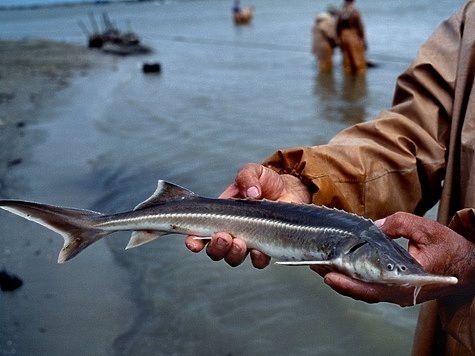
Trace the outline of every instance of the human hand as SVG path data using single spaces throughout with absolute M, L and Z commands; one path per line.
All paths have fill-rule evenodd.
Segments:
M 238 198 L 261 199 L 266 199 L 274 201 L 281 201 L 301 203 L 310 203 L 310 194 L 306 186 L 297 178 L 291 175 L 280 175 L 276 172 L 264 166 L 254 163 L 248 163 L 239 169 L 234 182 L 221 194 L 220 198 Z
M 233 198 L 266 199 L 276 201 L 281 201 L 301 203 L 310 203 L 310 194 L 306 186 L 296 177 L 289 175 L 280 175 L 274 171 L 259 164 L 253 163 L 248 163 L 241 168 L 238 172 L 234 182 L 219 197 L 224 199 Z M 207 240 L 197 239 L 193 236 L 188 236 L 185 241 L 187 248 L 194 252 L 201 252 L 207 244 L 206 251 L 210 258 L 216 261 L 223 259 L 231 266 L 237 266 L 243 262 L 249 252 L 244 241 L 238 237 L 234 238 L 229 234 L 224 232 L 219 232 L 208 241 Z M 250 250 L 250 255 L 252 263 L 255 267 L 261 269 L 266 267 L 270 262 L 270 257 L 256 250 Z
M 423 286 L 417 297 L 417 302 L 421 303 L 433 299 L 438 299 L 449 295 L 462 294 L 473 294 L 475 290 L 473 283 L 475 276 L 474 262 L 475 258 L 475 244 L 471 242 L 447 227 L 434 221 L 406 213 L 399 212 L 379 221 L 375 222 L 387 236 L 393 238 L 403 237 L 409 239 L 408 251 L 423 267 L 426 271 L 430 273 L 457 277 L 459 281 L 457 285 L 450 286 L 438 285 L 431 285 Z M 324 277 L 324 282 L 340 294 L 370 303 L 383 302 L 389 302 L 403 306 L 414 305 L 414 289 L 410 288 L 373 283 L 366 283 L 336 272 L 329 272 L 322 267 L 312 266 L 312 269 Z

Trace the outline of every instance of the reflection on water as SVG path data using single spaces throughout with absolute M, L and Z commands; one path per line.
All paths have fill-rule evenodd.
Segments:
M 366 80 L 366 75 L 344 75 L 343 79 L 342 99 L 350 104 L 356 104 L 354 105 L 364 106 L 362 102 L 367 95 Z
M 366 109 L 368 104 L 366 100 L 368 95 L 366 75 L 350 75 L 339 73 L 326 72 L 317 74 L 313 91 L 318 101 L 318 109 L 320 118 L 330 121 L 342 122 L 349 125 L 359 123 L 364 121 L 367 114 Z
M 366 115 L 366 104 L 365 99 L 367 95 L 366 79 L 366 75 L 344 75 L 343 86 L 342 90 L 341 97 L 344 102 L 348 103 L 348 107 L 343 114 L 346 116 L 346 120 L 349 124 L 353 124 L 358 123 L 363 121 Z
M 314 94 L 318 96 L 324 102 L 333 100 L 337 94 L 337 90 L 335 80 L 335 74 L 332 72 L 319 72 L 316 77 L 314 88 Z

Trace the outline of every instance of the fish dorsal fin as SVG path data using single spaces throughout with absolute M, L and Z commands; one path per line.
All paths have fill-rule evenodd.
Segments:
M 195 196 L 195 193 L 187 189 L 171 183 L 159 179 L 158 183 L 157 188 L 153 194 L 148 199 L 136 206 L 134 210 L 138 210 L 146 208 L 157 204 L 175 200 L 179 200 L 190 197 Z

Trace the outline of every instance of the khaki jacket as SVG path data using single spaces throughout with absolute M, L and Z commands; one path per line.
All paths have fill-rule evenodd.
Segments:
M 349 128 L 336 135 L 328 144 L 314 147 L 303 147 L 280 150 L 267 159 L 263 164 L 282 174 L 288 173 L 299 177 L 310 188 L 313 203 L 337 207 L 375 219 L 381 218 L 399 211 L 404 211 L 422 215 L 440 200 L 438 221 L 450 227 L 468 239 L 475 241 L 475 21 L 475 1 L 469 1 L 458 13 L 440 25 L 429 39 L 421 48 L 415 61 L 398 79 L 392 108 L 379 114 L 376 120 L 359 124 Z M 453 355 L 475 354 L 475 296 L 457 296 L 423 304 L 414 342 L 414 355 L 447 354 Z

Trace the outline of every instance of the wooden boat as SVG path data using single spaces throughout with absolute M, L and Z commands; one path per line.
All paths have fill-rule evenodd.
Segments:
M 116 27 L 108 17 L 107 13 L 103 13 L 103 31 L 99 31 L 99 27 L 93 14 L 89 12 L 89 16 L 92 27 L 92 33 L 82 21 L 78 22 L 84 33 L 88 36 L 88 48 L 102 49 L 103 52 L 121 55 L 129 55 L 142 54 L 151 52 L 150 48 L 141 44 L 138 36 L 131 31 L 123 32 Z

